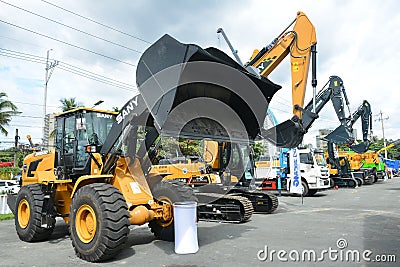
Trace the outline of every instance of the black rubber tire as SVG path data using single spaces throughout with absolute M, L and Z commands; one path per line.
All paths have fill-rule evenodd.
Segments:
M 360 187 L 364 184 L 362 179 L 357 177 L 353 179 L 355 179 L 357 183 L 358 188 L 359 187 Z
M 357 186 L 357 181 L 354 179 L 348 179 L 348 184 L 347 182 L 348 186 L 348 187 L 352 188 L 356 188 Z
M 319 190 L 314 189 L 310 189 L 308 192 L 308 196 L 312 196 L 316 194 L 318 191 Z
M 309 192 L 309 188 L 307 182 L 306 182 L 303 180 L 302 179 L 303 193 L 302 192 L 303 196 L 308 196 Z
M 335 187 L 335 183 L 334 179 L 330 178 L 329 177 L 330 181 L 330 188 L 334 188 Z
M 192 201 L 198 202 L 197 198 L 194 194 L 193 190 L 189 187 L 184 184 L 177 181 L 162 181 L 155 185 L 151 190 L 155 201 L 160 198 L 164 199 L 168 199 L 169 204 L 170 203 Z M 149 222 L 149 227 L 157 239 L 173 242 L 174 240 L 174 224 L 173 219 L 168 226 L 161 225 L 162 221 L 158 220 L 154 220 Z
M 89 262 L 100 262 L 112 258 L 120 252 L 126 240 L 129 233 L 129 214 L 126 202 L 123 196 L 119 190 L 110 184 L 98 183 L 94 183 L 81 187 L 73 197 L 71 205 L 69 222 L 71 235 L 72 244 L 78 257 Z M 76 212 L 84 205 L 91 207 L 95 213 L 96 219 L 96 227 L 93 239 L 89 242 L 84 242 L 78 237 L 76 222 Z
M 54 229 L 55 223 L 55 219 L 51 220 L 51 225 L 47 228 L 41 228 L 42 211 L 43 207 L 47 201 L 44 196 L 41 185 L 39 184 L 30 184 L 21 188 L 17 196 L 15 211 L 15 224 L 17 233 L 20 239 L 27 242 L 31 242 L 47 240 L 51 235 Z M 19 204 L 25 199 L 30 209 L 30 214 L 28 223 L 26 227 L 21 227 L 19 220 Z
M 363 182 L 368 185 L 372 185 L 374 182 L 374 177 L 373 176 L 369 176 L 367 180 L 369 182 Z

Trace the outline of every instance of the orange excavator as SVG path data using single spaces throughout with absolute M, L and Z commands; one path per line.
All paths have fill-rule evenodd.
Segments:
M 261 135 L 276 145 L 282 147 L 295 147 L 300 144 L 306 131 L 303 125 L 302 118 L 304 111 L 304 103 L 310 59 L 312 63 L 312 86 L 314 90 L 313 102 L 315 107 L 315 89 L 317 85 L 316 72 L 316 33 L 315 28 L 307 16 L 302 12 L 298 12 L 296 18 L 268 45 L 260 50 L 255 49 L 248 63 L 242 65 L 245 69 L 254 74 L 263 77 L 268 77 L 282 61 L 286 56 L 290 55 L 292 86 L 292 107 L 293 117 L 285 121 L 270 129 L 262 131 Z M 222 34 L 239 64 L 243 64 L 237 54 L 237 50 L 234 49 L 221 27 L 216 31 Z M 314 108 L 311 113 L 317 118 Z M 289 28 L 293 25 L 292 29 Z

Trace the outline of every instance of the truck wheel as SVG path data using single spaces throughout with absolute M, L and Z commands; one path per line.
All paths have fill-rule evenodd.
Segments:
M 129 233 L 129 215 L 126 202 L 123 196 L 118 189 L 109 184 L 98 183 L 94 183 L 82 187 L 77 191 L 72 200 L 69 220 L 72 244 L 78 257 L 84 260 L 92 262 L 97 262 L 112 258 L 121 251 Z
M 152 188 L 152 193 L 155 200 L 159 202 L 165 203 L 168 207 L 169 212 L 171 216 L 167 219 L 163 219 L 153 220 L 149 222 L 149 226 L 156 238 L 166 241 L 174 241 L 174 233 L 173 210 L 173 206 L 172 204 L 176 202 L 197 201 L 197 199 L 194 194 L 191 188 L 177 181 L 161 181 Z
M 363 184 L 363 180 L 361 178 L 357 177 L 353 179 L 355 179 L 357 183 L 358 188 L 359 186 L 360 188 Z
M 51 220 L 51 225 L 45 228 L 41 228 L 42 210 L 45 203 L 45 199 L 40 184 L 30 184 L 32 185 L 23 186 L 18 193 L 16 202 L 15 223 L 17 233 L 20 239 L 27 242 L 32 242 L 45 240 L 49 238 L 52 233 L 54 229 L 55 223 L 55 219 Z
M 310 189 L 308 193 L 308 196 L 312 196 L 315 195 L 318 191 L 315 189 Z
M 306 182 L 302 180 L 303 192 L 303 196 L 308 196 L 309 194 L 309 188 L 307 182 Z

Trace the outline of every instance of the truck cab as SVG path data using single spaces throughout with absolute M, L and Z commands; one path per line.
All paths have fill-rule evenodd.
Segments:
M 302 181 L 303 190 L 303 195 L 313 195 L 320 191 L 326 190 L 331 187 L 329 176 L 329 171 L 324 156 L 323 151 L 315 150 L 308 148 L 297 149 L 300 161 L 300 170 Z M 280 180 L 282 190 L 290 191 L 290 180 L 291 176 L 290 169 L 290 164 L 292 155 L 292 151 L 288 149 L 282 149 L 279 161 L 281 169 L 273 168 L 268 177 L 264 177 L 260 187 L 264 190 L 276 190 L 280 188 L 278 184 Z M 262 166 L 262 163 L 257 163 L 256 166 Z M 256 170 L 259 174 L 262 170 Z M 257 180 L 261 180 L 259 176 Z
M 304 195 L 313 195 L 317 192 L 330 188 L 329 171 L 326 161 L 325 162 L 323 151 L 308 149 L 299 149 L 298 151 L 300 159 L 300 170 L 302 178 L 303 185 L 304 191 Z

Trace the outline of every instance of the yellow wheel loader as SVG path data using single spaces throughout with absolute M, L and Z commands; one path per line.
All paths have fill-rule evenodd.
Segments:
M 9 205 L 14 208 L 16 230 L 21 240 L 29 242 L 45 240 L 49 238 L 54 229 L 56 217 L 61 217 L 70 227 L 72 244 L 78 257 L 91 262 L 103 261 L 116 255 L 122 248 L 129 232 L 129 225 L 140 225 L 150 221 L 149 226 L 157 238 L 170 241 L 174 239 L 173 209 L 171 203 L 183 201 L 197 201 L 191 189 L 171 183 L 154 183 L 151 191 L 143 172 L 136 151 L 129 155 L 122 151 L 122 142 L 113 151 L 103 152 L 111 147 L 106 145 L 117 140 L 120 134 L 114 134 L 116 113 L 85 108 L 78 108 L 56 116 L 57 127 L 56 142 L 56 149 L 52 151 L 40 151 L 27 156 L 24 161 L 22 179 L 22 187 L 18 195 L 10 198 Z M 136 141 L 134 128 L 129 133 L 130 142 Z M 10 204 L 13 198 L 15 204 Z

